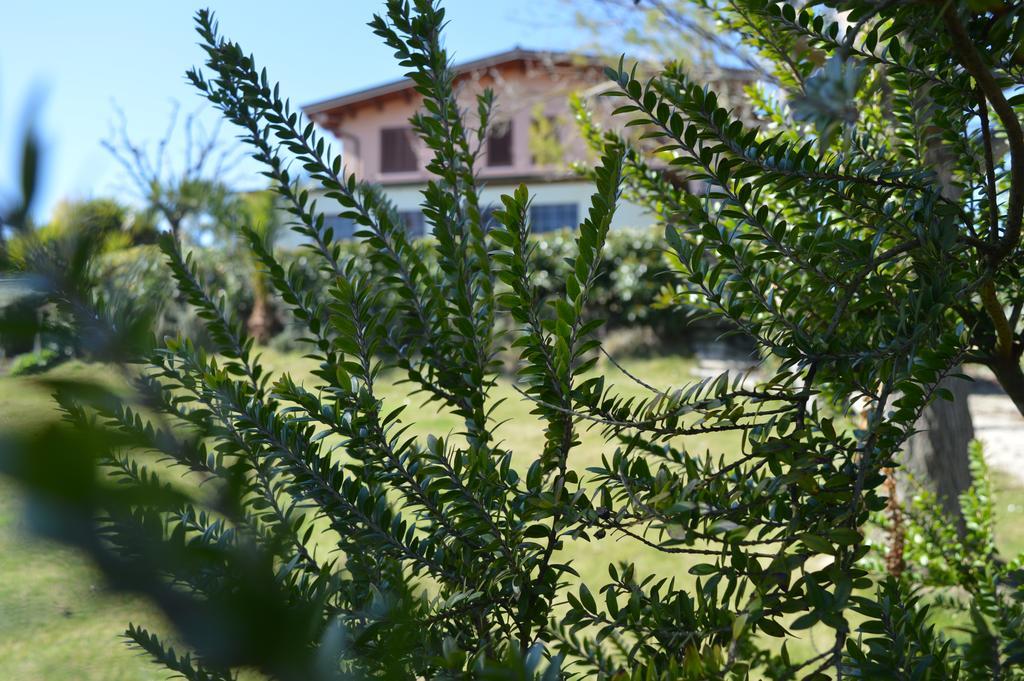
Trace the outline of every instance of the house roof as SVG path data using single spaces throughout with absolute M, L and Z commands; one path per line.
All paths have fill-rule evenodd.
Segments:
M 522 48 L 517 46 L 509 50 L 453 66 L 457 77 L 462 75 L 512 63 L 533 61 L 555 65 L 565 65 L 578 64 L 582 66 L 592 66 L 604 63 L 599 58 L 570 52 L 535 50 Z M 412 89 L 414 85 L 410 78 L 402 78 L 394 81 L 304 105 L 301 110 L 308 116 L 334 111 Z

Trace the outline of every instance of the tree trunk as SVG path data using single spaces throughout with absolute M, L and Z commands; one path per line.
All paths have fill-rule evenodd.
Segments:
M 257 295 L 254 300 L 253 308 L 246 323 L 248 334 L 254 338 L 257 344 L 264 345 L 268 342 L 271 336 L 271 330 L 273 321 L 267 300 L 264 296 Z
M 940 385 L 952 392 L 954 398 L 952 402 L 939 398 L 926 407 L 915 425 L 918 432 L 909 441 L 904 454 L 903 467 L 923 486 L 936 494 L 947 516 L 956 519 L 961 533 L 966 529 L 958 498 L 971 484 L 969 461 L 969 444 L 974 437 L 973 423 L 968 407 L 969 384 L 966 380 L 946 378 Z M 936 172 L 937 182 L 944 197 L 953 200 L 959 200 L 960 190 L 952 174 L 952 156 L 954 151 L 937 136 L 930 136 L 925 155 L 925 162 Z M 905 504 L 911 496 L 905 488 L 899 493 Z
M 997 380 L 1007 395 L 1014 403 L 1019 413 L 1024 417 L 1024 372 L 1021 367 L 1019 358 L 1015 352 L 1012 357 L 1004 359 L 993 359 L 987 366 L 992 370 Z
M 946 378 L 941 385 L 952 392 L 954 398 L 952 402 L 939 398 L 927 407 L 916 424 L 918 431 L 909 441 L 904 454 L 903 466 L 913 477 L 917 483 L 936 494 L 946 515 L 957 520 L 963 531 L 963 519 L 958 500 L 960 495 L 971 485 L 968 446 L 975 436 L 967 399 L 970 385 L 967 380 Z M 912 492 L 904 483 L 900 496 L 907 501 Z

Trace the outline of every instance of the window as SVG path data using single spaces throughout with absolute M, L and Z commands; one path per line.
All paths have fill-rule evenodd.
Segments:
M 489 230 L 497 224 L 497 220 L 493 213 L 499 208 L 495 204 L 491 203 L 481 209 L 481 222 L 485 230 Z
M 415 171 L 419 169 L 416 155 L 413 146 L 413 138 L 412 131 L 408 128 L 383 128 L 381 132 L 381 172 L 386 173 Z
M 488 133 L 487 146 L 487 166 L 511 166 L 513 162 L 513 152 L 512 145 L 513 141 L 512 130 L 512 125 L 510 121 L 492 123 Z
M 552 231 L 569 227 L 574 228 L 578 225 L 578 204 L 549 204 L 547 205 L 533 205 L 530 210 L 530 217 L 533 233 L 539 233 Z
M 323 229 L 332 229 L 334 239 L 346 240 L 354 238 L 354 232 L 356 231 L 357 225 L 352 219 L 338 216 L 326 216 L 324 222 Z
M 398 211 L 399 217 L 404 223 L 407 234 L 412 237 L 420 237 L 425 235 L 426 231 L 426 226 L 424 214 L 416 209 L 409 211 Z
M 566 151 L 562 136 L 563 123 L 560 116 L 545 113 L 539 104 L 531 120 L 530 134 L 528 140 L 532 164 L 536 166 L 563 166 L 566 161 Z
M 686 184 L 686 188 L 689 193 L 700 197 L 704 197 L 710 189 L 711 185 L 707 182 L 703 180 L 688 180 Z

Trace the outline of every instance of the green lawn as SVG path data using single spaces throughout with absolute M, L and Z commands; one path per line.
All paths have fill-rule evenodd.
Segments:
M 119 638 L 128 621 L 160 622 L 158 616 L 138 601 L 105 592 L 97 575 L 74 551 L 25 537 L 21 500 L 17 490 L 5 479 L 0 481 L 0 679 L 35 681 L 65 679 L 101 680 L 158 679 L 166 678 L 156 667 L 125 646 Z M 0 377 L 0 429 L 21 428 L 48 417 L 53 408 L 49 397 L 28 379 L 12 379 Z M 59 368 L 53 373 L 63 376 L 96 376 L 96 368 L 74 363 Z
M 165 674 L 122 644 L 118 637 L 129 620 L 160 629 L 160 617 L 135 599 L 105 593 L 96 574 L 72 551 L 27 538 L 21 530 L 21 510 L 17 490 L 0 479 L 0 679 L 36 680 L 63 679 L 163 679 Z M 687 569 L 695 560 L 657 553 L 638 544 L 609 537 L 601 542 L 566 547 L 583 579 L 598 584 L 606 578 L 606 567 L 609 561 L 633 560 L 643 572 L 655 571 L 678 576 L 684 585 L 690 581 Z M 520 466 L 534 459 L 542 444 L 541 425 L 529 413 L 530 408 L 505 381 L 501 383 L 495 396 L 507 398 L 495 418 L 506 421 L 498 434 L 515 452 Z M 37 389 L 31 379 L 1 377 L 0 382 L 0 429 L 25 427 L 53 414 L 47 394 Z M 437 410 L 433 404 L 422 408 L 422 398 L 406 398 L 405 386 L 385 381 L 381 396 L 393 406 L 407 401 L 406 421 L 415 421 L 414 433 L 447 434 L 459 428 L 458 420 Z M 1024 551 L 1024 490 L 1006 486 L 1007 476 L 997 476 L 1001 546 L 1008 552 Z M 626 362 L 630 371 L 661 387 L 690 380 L 692 363 L 683 358 L 670 356 Z M 602 445 L 598 433 L 587 433 L 572 458 L 578 471 L 599 460 Z M 277 370 L 288 370 L 298 379 L 309 376 L 310 363 L 294 356 L 267 353 L 267 362 Z M 732 435 L 688 440 L 689 451 L 734 451 L 738 443 Z M 63 376 L 102 376 L 102 367 L 71 363 L 51 373 Z M 820 633 L 815 642 L 813 629 L 801 646 L 808 650 L 829 644 Z M 624 390 L 630 390 L 628 381 L 611 366 L 605 369 Z

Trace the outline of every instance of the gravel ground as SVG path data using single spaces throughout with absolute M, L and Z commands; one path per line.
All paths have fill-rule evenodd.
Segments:
M 987 462 L 992 471 L 1014 477 L 1020 484 L 1024 484 L 1024 419 L 987 370 L 972 370 L 968 372 L 976 379 L 968 400 L 977 439 L 982 442 Z

